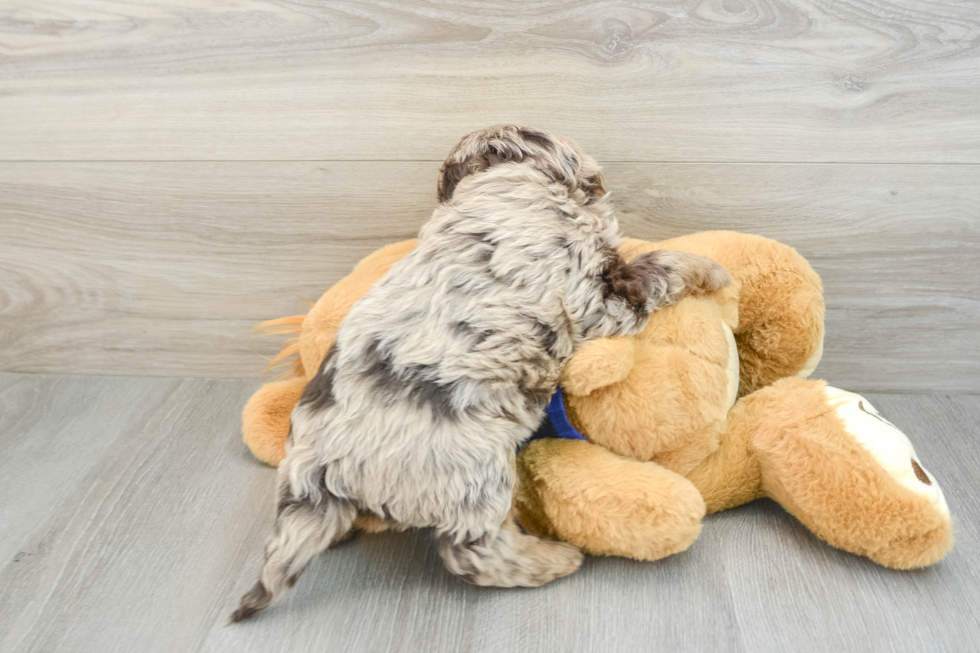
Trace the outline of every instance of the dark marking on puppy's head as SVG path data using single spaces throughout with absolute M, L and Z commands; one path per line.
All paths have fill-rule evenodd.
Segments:
M 338 350 L 337 344 L 335 342 L 328 351 L 317 373 L 309 382 L 303 391 L 298 405 L 306 407 L 315 412 L 325 410 L 333 406 L 336 401 L 333 388 L 336 369 L 332 362 Z
M 526 128 L 519 128 L 519 132 L 520 134 L 526 142 L 537 146 L 545 150 L 552 150 L 556 147 L 552 137 L 543 132 L 534 129 Z
M 546 176 L 551 182 L 566 184 L 570 189 L 581 188 L 591 197 L 602 187 L 598 164 L 580 150 L 574 142 L 535 129 L 513 125 L 498 125 L 469 133 L 463 137 L 446 159 L 440 171 L 437 192 L 438 201 L 445 202 L 451 200 L 458 184 L 467 176 L 484 171 L 499 164 L 513 162 L 526 163 Z

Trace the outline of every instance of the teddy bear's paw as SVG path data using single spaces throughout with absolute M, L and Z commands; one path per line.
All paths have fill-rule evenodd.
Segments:
M 607 387 L 621 382 L 627 378 L 635 362 L 635 342 L 629 338 L 607 338 L 598 339 L 585 343 L 568 362 L 561 373 L 560 381 L 563 391 L 574 396 L 587 396 L 597 389 Z
M 706 508 L 700 491 L 689 480 L 654 463 L 632 460 L 618 455 L 602 447 L 585 441 L 555 438 L 533 440 L 522 450 L 517 461 L 519 488 L 515 501 L 519 505 L 521 525 L 528 531 L 559 538 L 592 555 L 615 555 L 641 560 L 658 560 L 685 550 L 698 538 Z
M 303 392 L 307 382 L 302 376 L 265 384 L 250 398 L 243 410 L 242 419 L 243 440 L 258 459 L 272 466 L 277 466 L 285 456 L 286 441 L 290 430 L 290 415 Z
M 907 436 L 893 424 L 881 415 L 867 399 L 859 395 L 828 386 L 825 391 L 830 405 L 835 408 L 847 431 L 861 447 L 871 454 L 886 473 L 910 491 L 929 500 L 942 515 L 949 516 L 949 509 L 942 490 L 937 480 L 922 464 Z

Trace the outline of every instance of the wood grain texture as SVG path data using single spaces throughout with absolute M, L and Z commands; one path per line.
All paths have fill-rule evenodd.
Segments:
M 625 187 L 619 213 L 625 233 L 639 238 L 656 239 L 665 232 L 673 236 L 697 230 L 728 229 L 764 235 L 792 245 L 808 259 L 823 279 L 827 309 L 825 352 L 816 376 L 853 391 L 980 392 L 980 183 L 980 168 L 972 166 L 722 165 L 664 165 L 653 168 L 635 165 L 609 168 Z
M 248 336 L 259 320 L 306 311 L 302 297 L 314 300 L 363 256 L 385 243 L 413 236 L 433 207 L 437 164 L 413 162 L 241 163 L 0 163 L 0 370 L 257 378 L 266 357 L 277 351 L 279 340 Z M 622 226 L 628 235 L 655 240 L 706 229 L 734 229 L 773 237 L 798 248 L 824 278 L 828 306 L 826 350 L 818 374 L 842 387 L 857 391 L 980 392 L 980 188 L 976 166 L 860 165 L 609 164 L 606 179 L 617 200 Z
M 251 459 L 238 436 L 240 406 L 256 385 L 249 381 L 0 375 L 0 512 L 3 530 L 0 569 L 0 649 L 5 653 L 208 651 L 490 652 L 509 651 L 608 651 L 612 653 L 658 650 L 738 652 L 795 651 L 971 651 L 980 634 L 980 458 L 973 441 L 980 410 L 978 396 L 870 395 L 869 399 L 908 434 L 923 461 L 942 483 L 956 522 L 958 545 L 940 565 L 918 572 L 894 572 L 824 545 L 773 502 L 763 501 L 707 518 L 701 537 L 689 551 L 651 565 L 613 558 L 589 558 L 578 573 L 538 590 L 495 590 L 464 585 L 442 569 L 431 535 L 421 531 L 360 537 L 318 557 L 284 601 L 252 622 L 225 628 L 225 619 L 257 572 L 271 519 L 273 471 Z
M 968 0 L 660 0 L 650 3 L 575 2 L 463 3 L 297 0 L 127 0 L 12 0 L 0 12 L 0 160 L 312 160 L 440 160 L 463 132 L 497 122 L 522 122 L 570 134 L 601 159 L 631 161 L 747 161 L 980 162 L 980 6 Z

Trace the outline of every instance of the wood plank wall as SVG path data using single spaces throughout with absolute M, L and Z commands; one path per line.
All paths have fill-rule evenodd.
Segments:
M 980 5 L 966 0 L 771 0 L 474 3 L 227 0 L 13 0 L 0 9 L 0 371 L 256 378 L 278 342 L 248 336 L 255 321 L 300 311 L 360 258 L 383 243 L 412 236 L 432 208 L 438 163 L 460 134 L 496 122 L 522 122 L 570 135 L 603 162 L 627 234 L 652 240 L 704 229 L 736 229 L 775 237 L 798 248 L 824 277 L 828 302 L 828 345 L 819 373 L 838 385 L 859 391 L 980 392 Z

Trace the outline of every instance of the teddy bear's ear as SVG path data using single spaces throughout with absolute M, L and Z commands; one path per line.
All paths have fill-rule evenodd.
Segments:
M 584 344 L 563 369 L 560 379 L 563 391 L 575 396 L 585 396 L 591 394 L 594 390 L 618 383 L 626 379 L 635 363 L 635 344 L 632 338 L 600 338 Z

